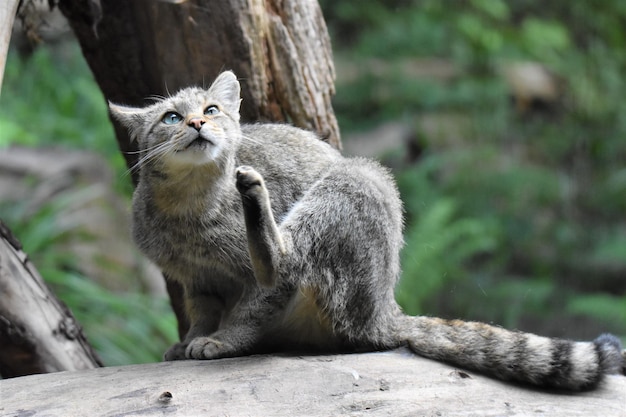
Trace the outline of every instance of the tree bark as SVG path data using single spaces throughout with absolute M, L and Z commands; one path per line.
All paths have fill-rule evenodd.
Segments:
M 185 1 L 129 0 L 59 0 L 59 7 L 69 21 L 81 45 L 83 53 L 105 97 L 112 102 L 141 106 L 151 97 L 164 96 L 190 84 L 207 85 L 223 70 L 232 69 L 242 82 L 242 119 L 247 122 L 260 121 L 289 122 L 297 126 L 319 132 L 332 146 L 340 148 L 339 131 L 331 103 L 335 76 L 329 35 L 317 0 L 233 0 L 213 1 L 191 0 Z M 182 312 L 181 288 L 178 283 L 168 281 L 168 291 L 179 322 L 179 334 L 186 333 L 188 323 Z M 125 129 L 115 123 L 117 140 L 130 168 L 137 162 L 136 143 L 131 143 Z
M 41 373 L 90 369 L 103 365 L 86 340 L 80 327 L 67 307 L 54 296 L 42 279 L 4 223 L 0 222 L 0 286 L 1 290 L 0 305 L 0 374 L 4 378 Z
M 317 0 L 227 0 L 216 2 L 193 0 L 174 3 L 152 0 L 59 0 L 59 7 L 69 21 L 80 43 L 85 57 L 106 98 L 115 102 L 140 106 L 150 97 L 166 95 L 188 85 L 207 85 L 223 70 L 232 69 L 242 81 L 242 117 L 244 121 L 288 121 L 298 126 L 319 132 L 334 146 L 340 147 L 339 131 L 331 104 L 335 76 L 329 37 Z M 115 131 L 121 148 L 125 152 L 133 146 L 122 128 Z M 129 165 L 135 163 L 135 156 L 126 154 Z
M 415 356 L 404 350 L 380 353 L 297 357 L 293 356 L 256 356 L 208 361 L 184 361 L 108 368 L 52 375 L 39 375 L 0 381 L 2 399 L 1 414 L 8 416 L 40 415 L 65 417 L 94 415 L 111 416 L 166 415 L 189 416 L 383 416 L 536 416 L 567 417 L 582 416 L 623 417 L 626 377 L 610 376 L 598 390 L 573 395 L 535 390 L 505 383 Z

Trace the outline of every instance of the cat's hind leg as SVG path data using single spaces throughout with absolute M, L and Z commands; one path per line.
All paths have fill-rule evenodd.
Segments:
M 398 344 L 389 337 L 388 329 L 398 311 L 394 298 L 394 286 L 400 272 L 399 253 L 402 242 L 402 210 L 398 194 L 390 174 L 376 163 L 359 159 L 347 159 L 334 164 L 326 173 L 307 190 L 281 221 L 279 229 L 289 251 L 282 261 L 279 282 L 291 282 L 314 299 L 312 303 L 332 329 L 336 338 L 345 341 L 351 350 L 367 350 L 394 347 Z
M 285 245 L 273 216 L 271 209 L 268 191 L 265 186 L 262 176 L 255 170 L 248 166 L 239 166 L 236 171 L 236 185 L 242 199 L 248 244 L 248 248 L 255 276 L 258 282 L 265 287 L 273 287 L 276 283 L 278 267 L 281 258 L 286 252 Z

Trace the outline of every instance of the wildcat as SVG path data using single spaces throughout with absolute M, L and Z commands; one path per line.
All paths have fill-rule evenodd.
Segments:
M 605 373 L 622 373 L 623 361 L 620 340 L 607 333 L 588 343 L 546 338 L 476 322 L 404 315 L 394 300 L 394 287 L 400 275 L 399 253 L 403 243 L 403 211 L 396 186 L 388 171 L 372 160 L 345 157 L 309 132 L 282 124 L 239 124 L 240 86 L 233 72 L 222 72 L 208 89 L 191 87 L 142 109 L 110 104 L 111 113 L 140 144 L 139 181 L 133 197 L 133 237 L 138 245 L 168 276 L 182 284 L 190 328 L 183 341 L 172 346 L 164 355 L 165 360 L 222 358 L 277 350 L 310 350 L 330 352 L 384 350 L 406 345 L 417 354 L 446 362 L 506 380 L 571 390 L 584 390 L 596 387 Z

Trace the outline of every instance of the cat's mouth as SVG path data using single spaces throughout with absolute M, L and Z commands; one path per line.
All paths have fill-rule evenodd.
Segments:
M 208 140 L 200 136 L 198 136 L 198 137 L 192 140 L 187 144 L 180 149 L 180 151 L 192 150 L 193 151 L 203 151 L 209 146 L 213 144 Z

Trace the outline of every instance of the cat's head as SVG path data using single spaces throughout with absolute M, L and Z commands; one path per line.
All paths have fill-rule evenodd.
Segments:
M 163 99 L 145 108 L 135 108 L 108 103 L 112 116 L 128 129 L 132 139 L 137 140 L 141 154 L 139 164 L 140 168 L 149 164 L 158 165 L 160 169 L 188 168 L 197 165 L 215 164 L 223 166 L 235 151 L 240 139 L 239 114 L 240 100 L 240 85 L 235 75 L 228 71 L 220 74 L 208 89 L 190 87 L 182 90 L 173 96 Z

